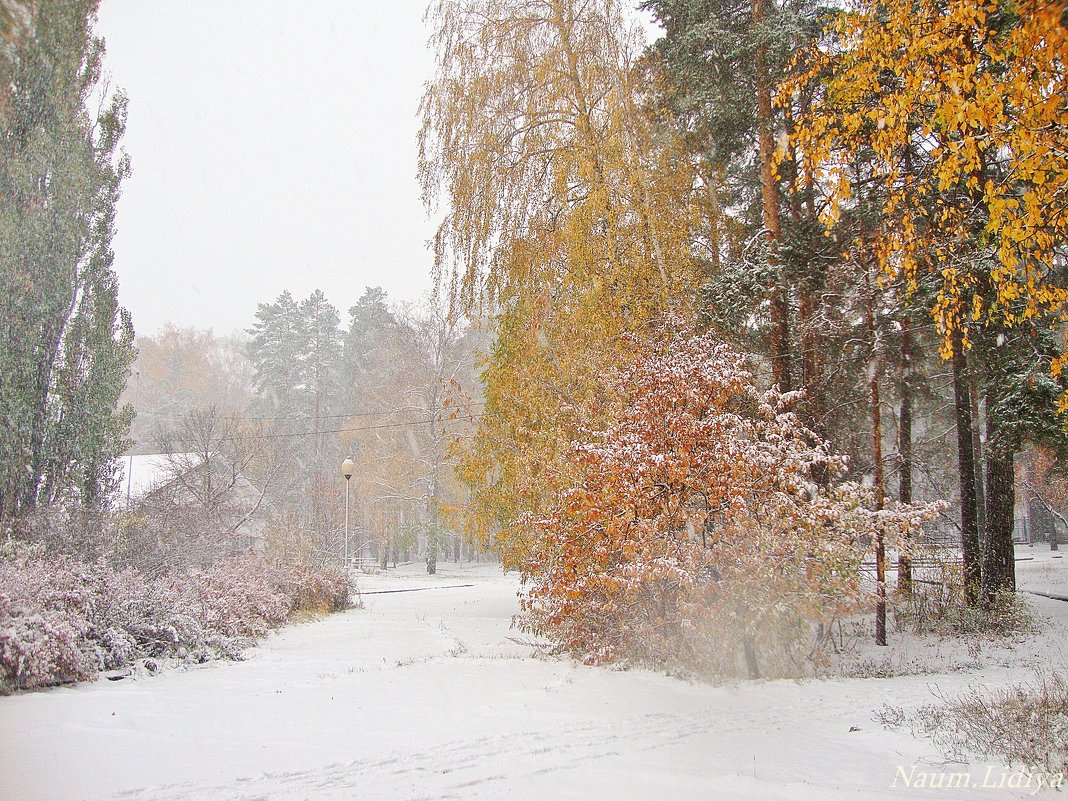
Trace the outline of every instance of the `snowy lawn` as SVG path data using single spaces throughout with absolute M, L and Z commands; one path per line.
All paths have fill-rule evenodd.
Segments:
M 920 645 L 902 636 L 874 657 L 886 663 L 913 667 L 912 676 L 742 683 L 719 687 L 691 683 L 649 672 L 585 667 L 566 660 L 537 658 L 510 624 L 518 581 L 492 567 L 444 564 L 436 577 L 421 575 L 417 565 L 360 580 L 363 591 L 428 587 L 420 592 L 364 594 L 365 608 L 283 629 L 241 663 L 218 663 L 151 676 L 0 698 L 0 801 L 91 799 L 319 800 L 324 799 L 738 799 L 799 801 L 1064 797 L 1032 787 L 975 787 L 1012 781 L 1002 766 L 944 764 L 932 744 L 873 722 L 873 714 L 887 702 L 908 709 L 932 702 L 931 687 L 945 691 L 1026 680 L 1035 665 L 1068 670 L 1068 603 L 1031 597 L 1044 630 L 1037 636 L 982 649 L 950 643 Z M 1018 552 L 1036 559 L 1018 564 L 1022 586 L 1064 588 L 1068 567 L 1041 546 Z M 967 769 L 973 789 L 930 789 L 916 786 Z M 961 666 L 959 670 L 926 673 L 940 664 Z

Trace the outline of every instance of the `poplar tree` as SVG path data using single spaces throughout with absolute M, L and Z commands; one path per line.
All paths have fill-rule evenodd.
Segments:
M 126 122 L 126 97 L 120 92 L 109 92 L 103 77 L 104 42 L 91 34 L 98 2 L 43 0 L 28 10 L 25 27 L 0 52 L 5 80 L 0 126 L 0 376 L 0 518 L 14 518 L 42 504 L 68 499 L 90 506 L 103 505 L 114 486 L 116 457 L 125 450 L 132 409 L 117 407 L 134 355 L 132 320 L 119 305 L 111 245 L 120 188 L 130 166 L 119 146 Z M 108 98 L 97 113 L 88 110 L 96 92 Z

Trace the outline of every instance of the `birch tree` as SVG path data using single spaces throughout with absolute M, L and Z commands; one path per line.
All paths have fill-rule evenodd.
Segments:
M 620 334 L 638 329 L 669 310 L 690 315 L 696 295 L 697 268 L 689 248 L 692 169 L 667 142 L 657 139 L 643 103 L 635 65 L 641 44 L 614 0 L 468 0 L 436 3 L 431 9 L 438 70 L 423 99 L 419 171 L 429 206 L 441 199 L 446 211 L 434 243 L 438 287 L 471 314 L 494 314 L 499 336 L 485 364 L 486 409 L 472 447 L 461 461 L 462 474 L 474 489 L 474 525 L 486 530 L 535 505 L 567 464 L 566 445 L 587 420 L 592 399 L 601 391 L 600 378 L 621 348 Z M 518 542 L 510 557 L 520 559 L 525 544 Z

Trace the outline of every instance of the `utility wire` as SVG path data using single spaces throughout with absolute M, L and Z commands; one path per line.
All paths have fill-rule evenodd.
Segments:
M 288 432 L 263 434 L 252 434 L 241 436 L 222 437 L 218 441 L 241 441 L 255 439 L 272 439 L 296 437 L 315 436 L 326 434 L 345 433 L 396 428 L 450 421 L 471 421 L 480 420 L 485 414 L 474 414 L 462 416 L 441 416 L 421 420 L 379 424 L 375 425 L 315 431 Z
M 218 419 L 238 421 L 297 420 L 316 420 L 315 414 L 267 415 L 259 416 L 230 415 L 217 415 Z M 401 411 L 412 411 L 417 410 L 413 407 L 409 409 L 396 409 L 388 411 L 376 412 L 325 414 L 319 415 L 319 419 L 325 420 L 330 419 L 345 419 L 393 415 Z M 138 411 L 136 416 L 149 416 L 174 420 L 182 420 L 186 415 L 182 414 L 172 414 L 149 411 Z M 467 405 L 476 406 L 485 406 L 485 401 L 477 401 Z

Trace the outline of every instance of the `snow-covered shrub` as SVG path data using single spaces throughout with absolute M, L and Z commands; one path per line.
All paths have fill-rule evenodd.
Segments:
M 204 627 L 228 636 L 262 637 L 271 628 L 283 622 L 290 611 L 289 597 L 274 585 L 265 561 L 256 557 L 247 556 L 219 561 L 209 569 L 173 575 L 168 580 L 183 597 L 190 612 Z
M 83 509 L 74 503 L 63 501 L 35 508 L 12 522 L 9 544 L 19 543 L 18 547 L 25 551 L 26 546 L 30 545 L 41 554 L 57 555 L 63 554 L 89 563 L 100 556 L 106 545 L 107 527 L 101 524 L 101 514 Z
M 317 613 L 341 611 L 349 606 L 350 584 L 344 572 L 340 568 L 325 566 L 314 566 L 301 563 L 283 563 L 277 565 L 274 575 L 275 586 L 285 591 L 291 600 L 291 611 Z
M 224 561 L 208 569 L 150 579 L 130 569 L 114 570 L 103 562 L 83 563 L 69 557 L 46 557 L 34 553 L 0 558 L 0 694 L 88 678 L 98 671 L 124 668 L 149 659 L 155 665 L 172 660 L 198 663 L 221 658 L 235 659 L 271 628 L 281 624 L 293 611 L 313 608 L 320 611 L 333 611 L 347 606 L 348 583 L 341 571 L 301 565 L 270 563 L 253 555 Z
M 291 562 L 271 562 L 255 555 L 249 555 L 220 561 L 209 569 L 172 575 L 166 583 L 185 600 L 184 605 L 202 626 L 229 636 L 261 637 L 296 611 L 333 612 L 348 607 L 349 583 L 344 573 L 336 568 Z
M 148 608 L 145 600 L 149 592 L 149 584 L 141 575 L 130 569 L 116 570 L 99 561 L 88 565 L 82 565 L 80 577 L 84 595 L 90 601 L 83 612 L 88 623 L 83 648 L 92 661 L 94 670 L 110 670 L 124 667 L 132 663 L 140 655 L 140 644 L 136 635 L 136 627 Z
M 614 376 L 615 424 L 573 444 L 575 471 L 570 489 L 559 493 L 545 513 L 523 517 L 514 524 L 534 533 L 534 552 L 525 569 L 521 621 L 591 663 L 623 659 L 710 675 L 790 675 L 802 671 L 825 641 L 820 637 L 836 616 L 856 611 L 869 600 L 861 585 L 861 563 L 876 531 L 892 541 L 901 533 L 914 530 L 934 510 L 909 508 L 873 512 L 863 487 L 833 482 L 844 465 L 788 408 L 796 395 L 758 391 L 741 355 L 713 337 L 676 334 L 653 344 L 637 344 L 634 360 Z
M 957 696 L 949 696 L 936 692 L 938 702 L 910 711 L 886 705 L 876 716 L 887 728 L 907 728 L 916 736 L 930 738 L 949 760 L 966 760 L 972 753 L 984 758 L 998 758 L 1006 763 L 1068 777 L 1068 680 L 1059 674 L 1037 671 L 1033 680 L 994 691 L 973 687 Z
M 83 566 L 69 560 L 46 561 L 19 558 L 0 562 L 0 693 L 5 694 L 20 688 L 27 689 L 89 677 L 95 668 L 90 655 L 86 653 L 86 634 L 90 627 L 85 611 L 91 607 L 79 571 Z
M 992 601 L 979 605 L 967 603 L 964 591 L 963 573 L 958 550 L 931 549 L 913 550 L 921 567 L 913 567 L 922 579 L 913 583 L 910 594 L 893 598 L 894 619 L 899 629 L 918 634 L 956 635 L 983 634 L 1006 636 L 1035 631 L 1035 620 L 1025 599 L 1012 592 L 999 593 Z

